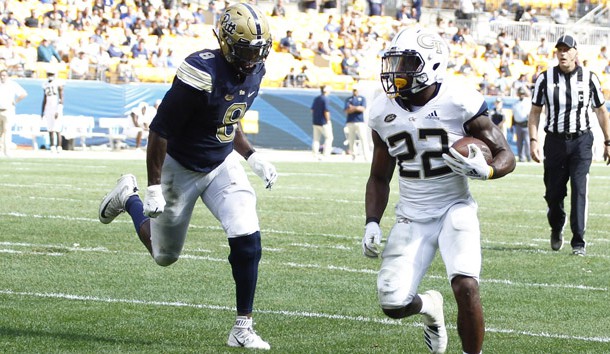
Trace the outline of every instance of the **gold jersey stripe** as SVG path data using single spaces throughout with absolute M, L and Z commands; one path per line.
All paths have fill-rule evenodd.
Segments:
M 202 90 L 210 93 L 212 89 L 212 79 L 210 75 L 206 72 L 198 69 L 194 67 L 186 62 L 183 62 L 180 66 L 177 71 L 177 76 L 181 81 L 190 86 L 198 90 Z

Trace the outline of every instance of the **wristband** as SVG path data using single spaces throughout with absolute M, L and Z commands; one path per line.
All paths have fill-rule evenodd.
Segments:
M 610 146 L 610 140 L 605 140 L 604 143 L 605 146 Z
M 367 217 L 366 220 L 365 225 L 371 222 L 375 222 L 375 223 L 379 224 L 380 220 L 379 218 L 375 217 Z
M 255 150 L 253 149 L 248 150 L 244 155 L 244 157 L 247 161 L 249 157 L 253 154 L 254 154 Z

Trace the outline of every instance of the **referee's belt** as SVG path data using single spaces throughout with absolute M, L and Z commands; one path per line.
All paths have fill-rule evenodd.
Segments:
M 588 133 L 591 129 L 584 129 L 586 130 L 581 130 L 576 132 L 570 133 L 564 133 L 566 132 L 558 133 L 551 132 L 546 130 L 546 134 L 551 136 L 565 140 L 573 140 L 583 135 Z

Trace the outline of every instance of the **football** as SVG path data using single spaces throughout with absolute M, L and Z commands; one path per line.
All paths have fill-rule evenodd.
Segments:
M 474 144 L 478 146 L 482 152 L 485 159 L 489 165 L 493 160 L 493 156 L 490 149 L 486 143 L 476 138 L 470 136 L 466 136 L 456 141 L 455 143 L 451 146 L 463 156 L 467 157 L 469 155 L 468 144 Z

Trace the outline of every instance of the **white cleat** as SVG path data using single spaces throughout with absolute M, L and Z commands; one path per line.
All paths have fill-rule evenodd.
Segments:
M 99 219 L 102 223 L 107 224 L 111 222 L 120 214 L 125 211 L 125 204 L 129 197 L 133 195 L 137 195 L 138 189 L 135 176 L 131 174 L 126 174 L 119 178 L 114 189 L 107 194 L 102 201 L 99 207 Z
M 241 347 L 251 349 L 259 349 L 268 350 L 270 349 L 270 345 L 257 335 L 252 326 L 252 319 L 245 316 L 237 316 L 235 324 L 229 334 L 227 345 L 231 347 Z
M 424 325 L 424 335 L 425 343 L 431 353 L 443 353 L 446 351 L 448 339 L 445 324 L 443 310 L 443 296 L 437 291 L 433 290 L 429 290 L 422 295 L 431 299 L 434 305 L 431 314 L 422 314 Z

